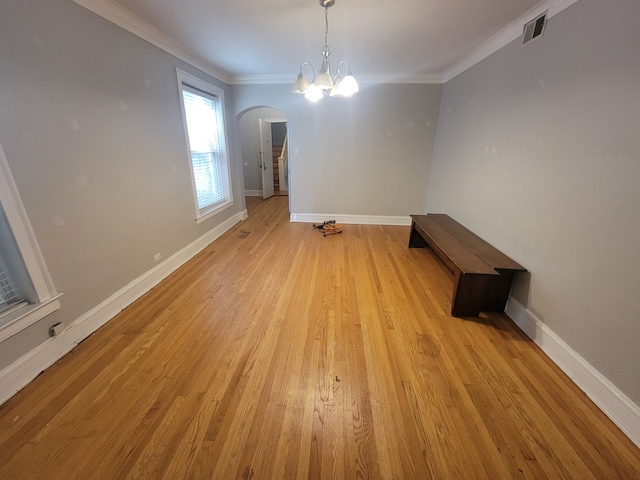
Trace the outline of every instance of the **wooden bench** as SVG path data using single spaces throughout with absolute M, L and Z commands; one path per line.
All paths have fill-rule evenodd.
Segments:
M 451 314 L 458 317 L 479 315 L 480 311 L 504 311 L 515 273 L 526 269 L 448 216 L 443 214 L 430 214 L 426 215 L 411 215 L 412 224 L 408 248 L 419 248 L 430 247 L 454 275 L 454 285 L 452 299 Z
M 449 231 L 460 241 L 490 266 L 499 273 L 500 277 L 491 277 L 488 281 L 485 293 L 485 298 L 482 309 L 484 311 L 504 311 L 516 272 L 526 272 L 525 268 L 463 226 L 447 215 L 441 214 L 430 214 L 428 215 Z

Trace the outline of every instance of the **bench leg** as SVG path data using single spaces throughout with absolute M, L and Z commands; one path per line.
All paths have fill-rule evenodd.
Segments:
M 451 311 L 451 315 L 457 317 L 477 317 L 482 309 L 484 300 L 484 294 L 487 282 L 487 275 L 463 275 L 459 271 L 455 271 L 454 286 Z
M 423 248 L 428 246 L 426 241 L 420 234 L 417 230 L 415 226 L 415 222 L 413 220 L 410 235 L 409 244 L 409 248 Z
M 485 293 L 485 297 L 482 308 L 483 311 L 498 312 L 504 312 L 507 301 L 515 274 L 513 270 L 495 269 L 501 275 L 488 279 Z

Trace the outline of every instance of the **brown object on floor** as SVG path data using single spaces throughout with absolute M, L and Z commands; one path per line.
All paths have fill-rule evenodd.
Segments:
M 335 220 L 324 221 L 322 224 L 313 224 L 313 228 L 317 229 L 323 232 L 323 236 L 333 235 L 339 233 L 343 231 L 342 225 L 335 223 Z
M 328 224 L 323 226 L 322 230 L 325 237 L 329 235 L 333 235 L 339 233 L 341 233 L 343 230 L 341 225 L 333 223 L 334 224 Z

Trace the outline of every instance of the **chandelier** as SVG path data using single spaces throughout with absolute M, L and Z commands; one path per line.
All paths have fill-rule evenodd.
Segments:
M 329 57 L 331 53 L 328 44 L 328 8 L 334 5 L 335 0 L 319 0 L 319 4 L 324 7 L 325 25 L 325 42 L 322 51 L 322 61 L 320 69 L 316 74 L 316 70 L 311 62 L 307 61 L 302 61 L 297 79 L 294 84 L 293 89 L 293 93 L 303 94 L 311 101 L 317 101 L 324 97 L 328 92 L 330 96 L 337 97 L 347 97 L 359 91 L 358 85 L 351 72 L 349 61 L 343 60 L 338 63 L 336 69 L 336 74 L 332 77 L 330 71 Z M 302 71 L 305 64 L 311 67 L 313 79 L 311 83 L 304 76 Z M 343 66 L 347 66 L 345 70 Z

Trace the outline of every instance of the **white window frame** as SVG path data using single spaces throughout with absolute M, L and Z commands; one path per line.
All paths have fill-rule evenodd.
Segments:
M 37 302 L 28 304 L 16 310 L 2 316 L 0 328 L 0 342 L 12 336 L 60 308 L 59 297 L 49 273 L 20 197 L 3 150 L 0 144 L 0 201 L 23 261 L 37 298 Z
M 224 90 L 183 71 L 177 69 L 178 88 L 185 138 L 187 154 L 191 178 L 193 199 L 194 201 L 196 223 L 201 223 L 233 205 L 233 197 L 230 166 L 228 151 L 228 143 L 225 115 L 225 111 Z M 217 98 L 219 102 L 219 107 L 217 110 L 222 161 L 226 168 L 225 180 L 227 182 L 225 186 L 227 194 L 224 200 L 216 203 L 204 208 L 200 209 L 198 205 L 195 176 L 189 143 L 189 137 L 182 90 L 184 85 L 203 92 Z

